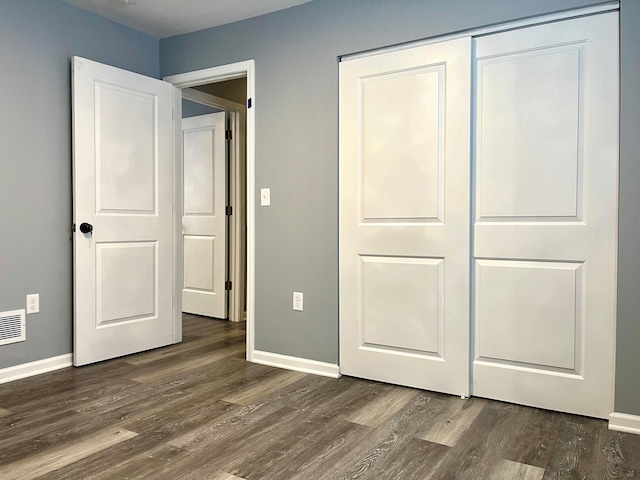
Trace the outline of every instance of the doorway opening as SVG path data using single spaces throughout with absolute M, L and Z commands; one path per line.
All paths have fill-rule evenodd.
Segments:
M 238 322 L 245 320 L 246 298 L 246 210 L 244 201 L 246 188 L 245 161 L 245 121 L 246 77 L 216 83 L 182 89 L 183 197 L 182 227 L 184 255 L 183 312 Z
M 254 347 L 254 254 L 254 115 L 254 61 L 249 61 L 167 77 L 163 79 L 179 88 L 181 93 L 175 100 L 175 111 L 183 112 L 188 116 L 217 111 L 227 112 L 226 129 L 232 131 L 231 138 L 227 143 L 229 152 L 226 198 L 228 225 L 226 265 L 226 280 L 230 288 L 228 297 L 227 318 L 235 322 L 246 321 L 246 359 L 251 361 Z M 182 340 L 183 291 L 185 266 L 185 242 L 183 236 L 183 208 L 185 173 L 183 169 L 183 151 L 175 151 L 174 220 L 175 238 L 174 265 L 177 273 L 174 288 L 174 308 L 175 327 L 174 335 L 177 342 Z M 174 133 L 182 136 L 182 125 Z

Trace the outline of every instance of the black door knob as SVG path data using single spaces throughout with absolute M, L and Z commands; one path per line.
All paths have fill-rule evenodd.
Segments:
M 79 228 L 82 233 L 85 234 L 92 233 L 93 229 L 93 227 L 91 224 L 87 223 L 82 223 Z

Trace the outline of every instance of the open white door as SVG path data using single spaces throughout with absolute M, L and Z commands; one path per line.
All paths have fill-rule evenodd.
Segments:
M 172 301 L 174 284 L 173 259 L 173 123 L 172 114 L 175 88 L 170 84 L 74 56 L 73 61 L 74 213 L 74 365 L 78 366 L 170 344 L 173 340 L 173 320 Z M 92 228 L 92 233 L 82 233 Z
M 182 294 L 182 308 L 184 312 L 225 319 L 227 318 L 227 292 L 225 287 L 227 267 L 226 166 L 227 159 L 226 122 L 225 112 L 211 114 L 182 119 L 183 143 L 183 173 L 184 191 L 182 220 L 184 253 L 184 282 Z
M 461 395 L 469 393 L 468 358 L 469 322 L 469 264 L 470 80 L 471 40 L 467 38 L 346 61 L 340 64 L 340 369 L 344 374 Z

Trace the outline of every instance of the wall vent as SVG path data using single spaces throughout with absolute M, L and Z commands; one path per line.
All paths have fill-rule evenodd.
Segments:
M 0 312 L 0 345 L 4 345 L 24 341 L 26 340 L 26 336 L 25 309 L 20 310 L 10 311 L 4 312 Z

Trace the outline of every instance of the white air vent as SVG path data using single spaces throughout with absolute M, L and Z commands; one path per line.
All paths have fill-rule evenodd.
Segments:
M 26 340 L 25 311 L 24 309 L 20 310 L 10 311 L 4 312 L 0 312 L 0 345 L 10 344 Z

